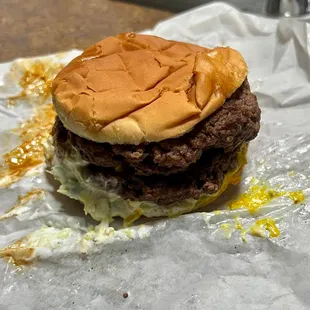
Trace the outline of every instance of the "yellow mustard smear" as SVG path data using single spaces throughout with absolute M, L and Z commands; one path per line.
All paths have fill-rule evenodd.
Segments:
M 240 231 L 241 238 L 243 242 L 246 242 L 246 238 L 245 237 L 248 232 L 241 223 L 237 217 L 234 219 L 234 223 L 225 223 L 221 224 L 220 228 L 225 232 L 225 236 L 228 240 L 230 238 L 232 233 L 236 230 Z
M 39 101 L 31 100 L 31 103 L 44 103 L 49 97 L 51 93 L 51 88 L 52 82 L 57 73 L 63 68 L 63 65 L 56 61 L 51 58 L 47 58 L 34 61 L 25 60 L 21 63 L 24 68 L 24 72 L 23 76 L 19 79 L 19 84 L 22 90 L 18 95 L 10 97 L 8 101 L 8 105 L 14 105 L 16 100 L 21 99 L 26 99 L 30 97 L 33 99 L 37 97 Z M 12 72 L 18 70 L 18 64 L 14 64 L 11 69 Z
M 227 230 L 231 228 L 231 224 L 227 223 L 223 223 L 222 225 L 221 223 L 221 227 L 223 230 Z
M 258 185 L 251 186 L 247 192 L 240 195 L 238 199 L 231 202 L 228 205 L 231 210 L 246 208 L 251 214 L 255 214 L 261 207 L 265 205 L 271 201 L 275 198 L 282 197 L 287 197 L 291 199 L 296 205 L 301 202 L 305 199 L 304 195 L 302 191 L 294 191 L 290 192 L 286 191 L 280 191 L 270 188 L 265 185 Z
M 35 115 L 26 122 L 22 124 L 20 128 L 14 130 L 15 133 L 19 133 L 22 143 L 11 151 L 3 155 L 4 163 L 0 167 L 0 188 L 7 186 L 17 181 L 25 175 L 31 169 L 43 163 L 45 159 L 44 154 L 44 144 L 47 140 L 50 134 L 54 121 L 56 115 L 54 110 L 52 104 L 47 104 L 39 108 Z
M 245 237 L 247 233 L 247 230 L 246 230 L 238 219 L 239 218 L 235 218 L 235 228 L 240 231 L 241 234 L 241 238 L 243 242 L 246 242 L 246 238 Z
M 255 236 L 262 237 L 264 237 L 264 233 L 263 230 L 267 230 L 269 232 L 269 236 L 270 238 L 274 238 L 280 236 L 280 231 L 276 224 L 274 219 L 270 218 L 266 218 L 262 219 L 258 219 L 255 223 L 250 229 L 250 233 Z
M 224 233 L 224 235 L 226 239 L 230 239 L 231 235 L 235 229 L 235 226 L 231 223 L 222 223 L 220 227 Z
M 294 177 L 298 174 L 294 171 L 291 171 L 287 174 L 291 177 Z
M 247 242 L 246 238 L 245 238 L 247 234 L 251 234 L 251 235 L 263 238 L 265 238 L 266 234 L 265 232 L 267 231 L 269 232 L 269 236 L 270 238 L 274 238 L 280 236 L 280 231 L 276 224 L 274 219 L 270 218 L 264 218 L 256 220 L 254 224 L 248 228 L 242 225 L 238 218 L 235 218 L 235 219 L 234 223 L 225 223 L 221 224 L 220 228 L 224 231 L 226 238 L 230 238 L 231 234 L 236 230 L 240 231 L 241 238 L 243 242 Z

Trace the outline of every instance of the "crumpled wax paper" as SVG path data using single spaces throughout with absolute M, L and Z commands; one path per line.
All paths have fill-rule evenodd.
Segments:
M 227 309 L 310 309 L 310 215 L 310 155 L 310 87 L 309 24 L 305 21 L 288 19 L 276 20 L 243 14 L 230 6 L 219 3 L 201 7 L 158 24 L 154 29 L 145 32 L 171 39 L 190 42 L 210 47 L 217 45 L 228 45 L 242 52 L 249 68 L 249 80 L 253 91 L 257 95 L 262 112 L 261 132 L 250 145 L 247 163 L 240 186 L 231 186 L 225 194 L 206 210 L 174 218 L 140 222 L 135 226 L 123 229 L 116 222 L 113 228 L 95 222 L 84 214 L 80 204 L 56 192 L 58 185 L 47 172 L 44 164 L 29 172 L 20 180 L 0 190 L 0 246 L 7 249 L 0 252 L 4 258 L 0 262 L 2 272 L 0 298 L 1 309 Z M 20 91 L 14 82 L 19 73 L 9 71 L 12 63 L 0 64 L 0 129 L 0 150 L 3 155 L 21 142 L 12 130 L 31 117 L 34 110 L 31 97 L 9 106 L 6 99 Z M 276 195 L 254 213 L 245 208 L 228 210 L 229 202 L 253 187 L 272 188 L 278 193 L 300 192 L 306 199 L 294 202 L 289 195 Z M 79 51 L 73 51 L 61 56 L 57 55 L 46 57 L 64 63 L 77 55 Z M 252 230 L 260 219 L 273 221 L 272 227 L 259 225 L 258 230 Z M 38 190 L 33 194 L 27 198 L 30 190 Z

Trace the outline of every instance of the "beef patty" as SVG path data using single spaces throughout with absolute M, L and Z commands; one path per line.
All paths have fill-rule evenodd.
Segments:
M 256 96 L 251 93 L 247 79 L 238 90 L 226 101 L 222 107 L 197 125 L 188 133 L 180 137 L 159 142 L 145 143 L 138 145 L 111 145 L 107 143 L 97 143 L 80 137 L 66 129 L 57 117 L 53 130 L 53 138 L 57 156 L 61 159 L 75 149 L 88 164 L 88 178 L 95 186 L 104 188 L 106 190 L 116 192 L 125 199 L 144 201 L 153 201 L 158 204 L 165 205 L 188 198 L 198 199 L 201 194 L 211 194 L 217 192 L 222 185 L 225 174 L 238 168 L 238 153 L 248 142 L 256 137 L 260 126 L 260 110 L 258 106 Z
M 168 175 L 184 171 L 192 164 L 198 161 L 204 152 L 213 148 L 219 148 L 223 149 L 225 153 L 229 153 L 238 146 L 255 138 L 259 130 L 260 124 L 260 110 L 258 106 L 256 96 L 250 92 L 250 88 L 247 79 L 241 87 L 227 100 L 224 105 L 209 117 L 198 124 L 189 133 L 177 138 L 164 140 L 160 142 L 146 143 L 138 145 L 113 145 L 106 143 L 98 143 L 80 137 L 65 129 L 58 117 L 54 125 L 53 134 L 58 156 L 62 158 L 73 147 L 77 150 L 82 158 L 88 162 L 98 166 L 109 167 L 128 166 L 134 169 L 136 175 L 150 175 L 155 174 Z
M 235 170 L 241 166 L 238 162 L 238 153 L 242 147 L 238 147 L 233 151 L 226 153 L 221 149 L 213 149 L 204 153 L 196 163 L 190 166 L 188 170 L 167 176 L 158 175 L 146 176 L 141 176 L 133 173 L 133 169 L 131 168 L 116 172 L 114 168 L 106 168 L 93 165 L 88 166 L 87 180 L 96 187 L 102 188 L 107 191 L 117 193 L 125 199 L 143 201 L 152 201 L 162 205 L 166 205 L 189 198 L 199 199 L 201 194 L 212 194 L 218 192 L 223 182 L 225 175 L 229 172 Z

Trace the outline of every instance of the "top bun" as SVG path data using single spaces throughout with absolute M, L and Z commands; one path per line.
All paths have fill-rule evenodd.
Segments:
M 139 144 L 143 142 L 154 142 L 181 136 L 192 129 L 195 125 L 222 106 L 226 99 L 230 97 L 241 85 L 247 76 L 247 66 L 240 53 L 228 47 L 217 47 L 213 49 L 209 49 L 191 44 L 167 40 L 153 36 L 130 33 L 125 33 L 114 37 L 109 37 L 86 49 L 84 53 L 71 61 L 56 77 L 52 86 L 53 101 L 56 111 L 65 127 L 81 137 L 98 142 L 106 142 L 112 144 Z

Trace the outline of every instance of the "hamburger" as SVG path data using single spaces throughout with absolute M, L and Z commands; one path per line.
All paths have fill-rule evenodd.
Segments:
M 127 226 L 142 215 L 147 217 L 174 216 L 196 210 L 207 205 L 219 197 L 230 184 L 237 184 L 246 161 L 247 144 L 257 136 L 260 126 L 260 111 L 256 96 L 251 92 L 247 77 L 248 72 L 246 63 L 240 53 L 230 47 L 216 47 L 211 49 L 187 43 L 166 40 L 155 36 L 125 33 L 114 37 L 108 37 L 87 49 L 60 71 L 54 80 L 52 87 L 53 102 L 57 116 L 52 132 L 55 154 L 52 172 L 61 185 L 58 191 L 82 202 L 86 211 L 96 220 L 110 222 L 116 217 L 122 217 Z

